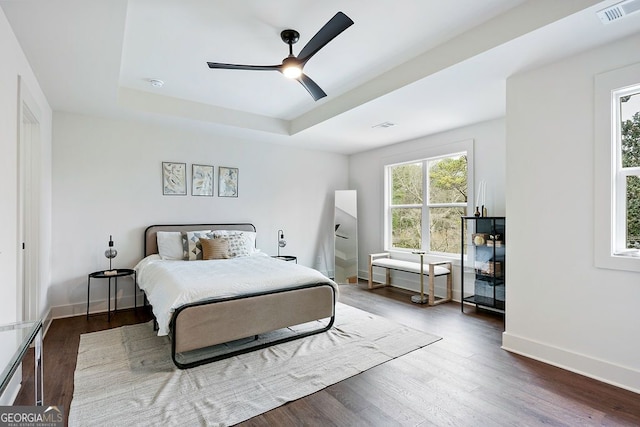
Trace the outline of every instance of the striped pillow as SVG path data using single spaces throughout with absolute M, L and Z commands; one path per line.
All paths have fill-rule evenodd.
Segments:
M 204 260 L 225 259 L 229 258 L 229 240 L 221 238 L 212 239 L 200 238 L 200 242 L 202 249 L 202 259 Z

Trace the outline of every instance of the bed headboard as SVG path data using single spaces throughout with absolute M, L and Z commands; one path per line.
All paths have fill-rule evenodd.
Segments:
M 158 253 L 156 233 L 159 231 L 186 231 L 209 230 L 229 230 L 248 231 L 255 232 L 256 230 L 255 225 L 248 223 L 233 223 L 229 224 L 178 224 L 156 225 L 151 225 L 145 230 L 144 237 L 144 257 Z

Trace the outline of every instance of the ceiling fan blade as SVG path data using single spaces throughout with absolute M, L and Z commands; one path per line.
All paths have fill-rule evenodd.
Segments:
M 298 58 L 303 65 L 323 47 L 354 23 L 349 17 L 342 12 L 338 12 L 334 17 L 329 20 L 312 38 L 299 53 Z
M 224 69 L 249 70 L 268 71 L 272 70 L 279 71 L 282 65 L 268 65 L 264 66 L 256 65 L 229 64 L 223 63 L 207 62 L 209 68 L 214 69 Z
M 301 83 L 304 88 L 308 91 L 315 101 L 316 101 L 328 95 L 313 81 L 313 80 L 303 73 L 297 80 Z

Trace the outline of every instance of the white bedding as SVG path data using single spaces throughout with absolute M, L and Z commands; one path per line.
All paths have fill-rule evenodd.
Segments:
M 135 268 L 139 286 L 146 294 L 151 304 L 159 326 L 158 335 L 167 335 L 172 314 L 176 308 L 187 303 L 215 297 L 224 297 L 285 288 L 293 286 L 315 283 L 330 283 L 337 293 L 338 289 L 336 284 L 316 270 L 293 263 L 275 259 L 262 253 L 258 253 L 251 256 L 220 260 L 189 261 L 173 260 L 162 260 L 159 255 L 150 255 L 138 263 Z

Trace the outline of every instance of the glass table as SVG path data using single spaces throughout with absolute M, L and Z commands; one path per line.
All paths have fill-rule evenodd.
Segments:
M 33 343 L 35 348 L 34 374 L 35 404 L 40 407 L 43 403 L 43 378 L 42 323 L 39 319 L 38 321 L 31 321 L 21 322 L 5 325 L 0 325 L 0 368 L 4 369 L 0 375 L 0 395 L 4 392 L 21 363 L 23 358 L 31 344 Z

